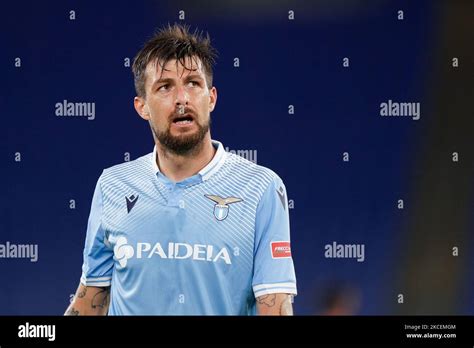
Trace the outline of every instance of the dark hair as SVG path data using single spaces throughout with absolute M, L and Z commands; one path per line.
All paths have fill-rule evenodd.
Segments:
M 156 32 L 152 38 L 145 43 L 134 59 L 132 69 L 134 76 L 135 89 L 138 96 L 146 97 L 145 84 L 146 77 L 145 72 L 146 68 L 150 62 L 154 62 L 162 67 L 170 60 L 175 59 L 184 66 L 187 58 L 191 58 L 197 63 L 196 57 L 200 59 L 203 64 L 207 85 L 212 88 L 213 68 L 217 56 L 217 52 L 211 45 L 209 34 L 204 35 L 196 29 L 193 34 L 189 30 L 189 26 L 177 24 L 169 25 Z

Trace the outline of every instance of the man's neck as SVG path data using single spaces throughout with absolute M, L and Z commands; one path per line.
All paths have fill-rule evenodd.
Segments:
M 160 170 L 165 176 L 174 182 L 179 182 L 196 174 L 208 164 L 214 157 L 216 150 L 212 144 L 210 136 L 208 134 L 203 141 L 201 148 L 196 152 L 188 156 L 177 155 L 164 149 L 160 143 L 156 142 L 157 156 L 155 159 Z

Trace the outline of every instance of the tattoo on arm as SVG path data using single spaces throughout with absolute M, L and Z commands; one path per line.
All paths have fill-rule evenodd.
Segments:
M 77 310 L 73 307 L 72 307 L 68 309 L 65 315 L 70 316 L 77 316 L 79 315 L 79 311 Z
M 291 294 L 277 293 L 279 294 L 270 294 L 261 296 L 257 298 L 257 308 L 258 314 L 263 315 L 293 315 L 293 309 L 292 305 L 293 301 L 293 295 Z
M 98 307 L 102 308 L 102 309 L 106 308 L 109 302 L 110 291 L 110 287 L 103 287 L 105 288 L 100 288 L 100 292 L 99 290 L 93 297 L 91 302 L 91 306 L 94 310 Z
M 276 299 L 276 294 L 271 294 L 267 295 L 261 296 L 257 298 L 258 303 L 262 305 L 266 305 L 268 307 L 272 307 L 275 305 Z
M 78 298 L 82 298 L 85 297 L 85 296 L 87 292 L 87 287 L 84 286 L 82 291 L 78 292 L 77 296 Z

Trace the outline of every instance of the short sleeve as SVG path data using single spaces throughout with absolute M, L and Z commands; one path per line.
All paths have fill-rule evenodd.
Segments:
M 254 294 L 256 298 L 263 295 L 275 293 L 280 293 L 297 294 L 295 273 L 290 244 L 290 233 L 289 216 L 286 189 L 282 181 L 279 177 L 275 177 L 269 184 L 262 197 L 257 208 L 254 253 L 254 271 L 252 284 Z
M 114 262 L 113 257 L 113 250 L 105 244 L 105 231 L 102 223 L 103 213 L 103 196 L 101 184 L 102 174 L 96 185 L 92 201 L 90 213 L 88 221 L 86 239 L 83 254 L 83 259 L 81 283 L 86 286 L 110 286 Z

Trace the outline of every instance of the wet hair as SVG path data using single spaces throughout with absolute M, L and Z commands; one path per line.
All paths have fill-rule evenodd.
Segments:
M 197 64 L 199 59 L 202 63 L 208 87 L 212 88 L 213 72 L 213 68 L 217 56 L 217 52 L 211 45 L 211 41 L 208 33 L 204 34 L 196 29 L 192 34 L 188 25 L 175 24 L 173 25 L 168 24 L 168 26 L 159 29 L 150 40 L 148 40 L 134 58 L 132 69 L 134 76 L 134 82 L 137 95 L 141 97 L 146 97 L 145 83 L 146 79 L 145 71 L 149 63 L 159 64 L 162 69 L 169 60 L 175 60 L 186 67 L 186 61 L 190 59 Z

